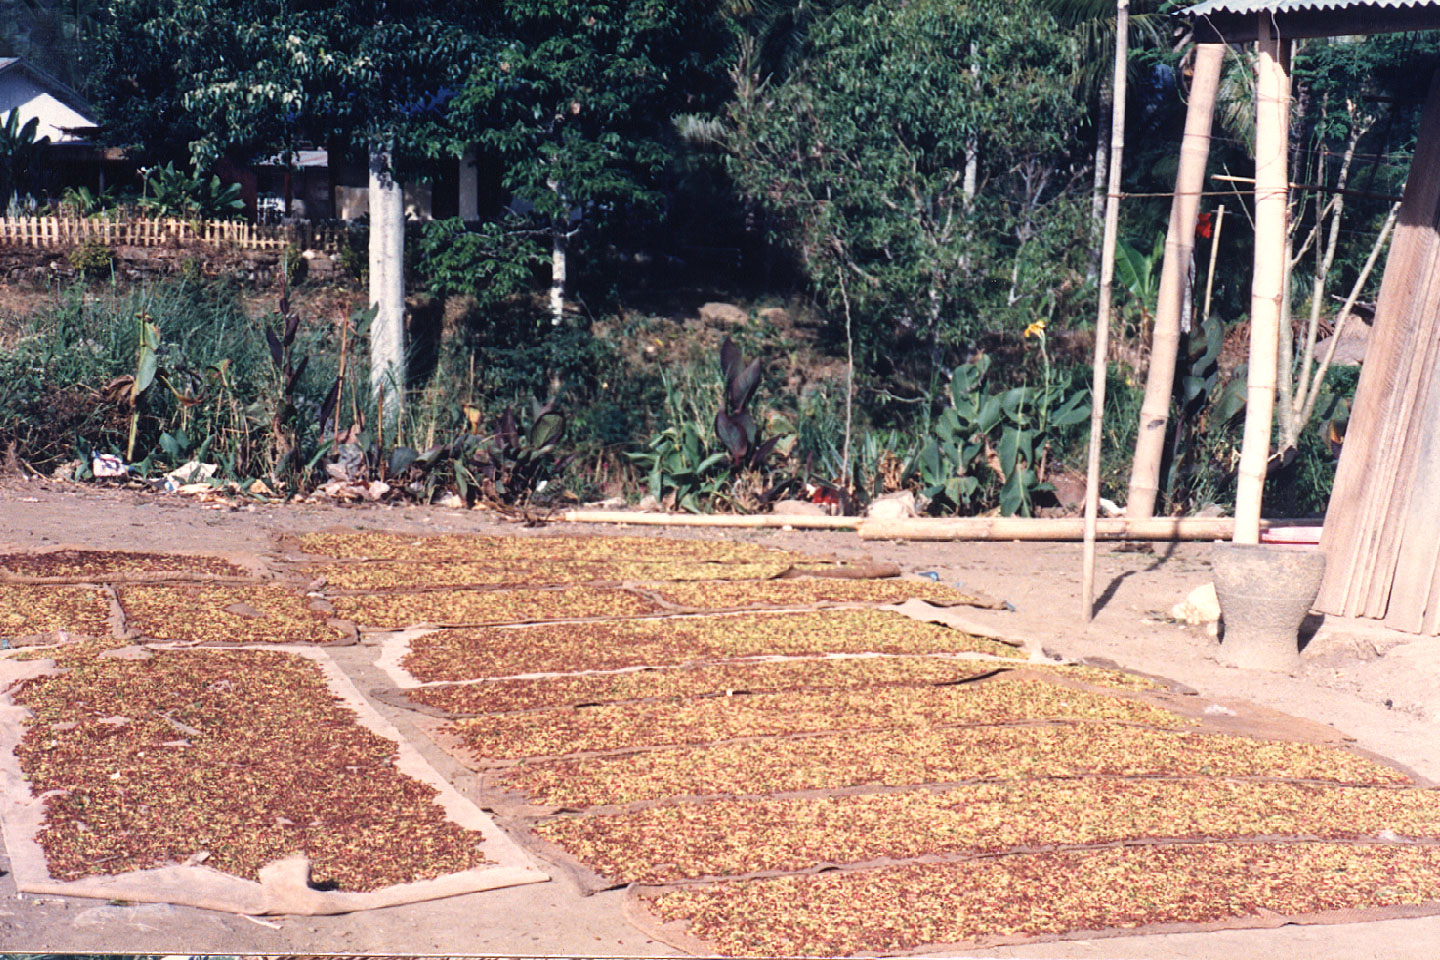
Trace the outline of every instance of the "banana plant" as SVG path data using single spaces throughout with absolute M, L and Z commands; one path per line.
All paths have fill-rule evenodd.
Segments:
M 0 211 L 4 208 L 12 196 L 28 192 L 32 185 L 32 178 L 39 169 L 41 149 L 50 142 L 48 136 L 37 138 L 39 118 L 34 116 L 24 124 L 20 124 L 20 112 L 18 108 L 10 111 L 0 128 Z

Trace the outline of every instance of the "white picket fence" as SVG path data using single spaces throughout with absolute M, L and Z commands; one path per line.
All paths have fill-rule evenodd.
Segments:
M 40 217 L 0 217 L 0 244 L 42 248 L 67 248 L 97 240 L 113 247 L 132 246 L 141 247 L 207 245 L 245 250 L 282 250 L 290 245 L 334 251 L 345 236 L 344 224 L 303 223 L 279 225 L 259 225 L 237 220 L 217 220 L 201 221 L 172 218 L 133 218 L 115 219 L 44 216 Z

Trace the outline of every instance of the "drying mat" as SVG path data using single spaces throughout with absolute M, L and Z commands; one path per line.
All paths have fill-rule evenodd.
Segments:
M 739 798 L 650 805 L 618 812 L 601 811 L 543 819 L 533 826 L 539 838 L 558 845 L 613 884 L 699 882 L 860 869 L 915 861 L 1121 844 L 1229 840 L 1440 843 L 1440 794 L 1433 790 L 1207 778 L 1175 779 L 1078 778 L 1059 781 L 1006 781 L 936 787 L 910 787 L 779 797 Z
M 824 604 L 898 605 L 913 600 L 920 600 L 939 608 L 964 606 L 1003 610 L 1003 602 L 926 580 L 893 579 L 883 580 L 823 580 L 797 579 L 744 583 L 637 583 L 636 588 L 656 597 L 672 608 L 695 611 L 809 607 Z
M 698 616 L 681 615 L 576 623 L 553 623 L 444 630 L 418 628 L 382 636 L 378 664 L 397 688 L 405 689 L 429 682 L 450 682 L 519 676 L 541 676 L 658 667 L 769 656 L 779 657 L 830 654 L 973 654 L 1013 660 L 1023 655 L 1010 644 L 909 617 L 895 610 L 829 610 L 800 613 L 747 613 Z
M 696 956 L 840 956 L 919 953 L 955 954 L 982 947 L 1036 941 L 1274 927 L 1292 923 L 1342 923 L 1432 915 L 1440 911 L 1440 848 L 1423 844 L 1217 843 L 1123 845 L 1098 849 L 1055 851 L 677 888 L 630 888 L 625 916 L 648 935 Z
M 824 656 L 699 662 L 678 666 L 645 667 L 608 672 L 570 674 L 433 684 L 401 690 L 377 691 L 388 703 L 451 719 L 547 708 L 595 706 L 618 703 L 643 703 L 752 694 L 917 685 L 948 686 L 993 674 L 1006 666 L 991 659 L 973 659 L 939 655 L 889 656 L 836 654 Z
M 245 914 L 335 914 L 439 898 L 548 879 L 488 817 L 447 783 L 361 696 L 336 665 L 321 651 L 306 647 L 266 647 L 267 652 L 281 651 L 314 662 L 321 669 L 327 690 L 355 713 L 358 726 L 398 746 L 397 773 L 432 788 L 447 823 L 479 835 L 486 863 L 437 877 L 395 884 L 366 892 L 319 891 L 309 885 L 309 862 L 302 856 L 289 856 L 260 868 L 258 883 L 198 864 L 179 864 L 109 876 L 95 876 L 69 881 L 53 880 L 37 837 L 44 823 L 43 798 L 32 797 L 14 752 L 21 740 L 28 711 L 14 703 L 9 692 L 0 697 L 0 783 L 3 793 L 0 821 L 17 886 L 21 891 L 143 902 L 163 902 Z M 15 681 L 55 671 L 51 663 L 0 660 L 0 682 L 7 690 Z M 186 651 L 182 655 L 197 657 L 224 657 L 226 652 Z M 146 657 L 142 648 L 131 648 L 130 656 Z
M 120 613 L 111 591 L 98 585 L 48 585 L 0 583 L 0 637 L 12 645 L 48 640 L 61 636 L 110 637 L 122 630 Z
M 609 536 L 598 534 L 571 536 L 545 533 L 525 536 L 443 535 L 405 535 L 371 531 L 361 532 L 339 529 L 296 537 L 282 537 L 279 546 L 286 558 L 313 562 L 318 556 L 338 560 L 454 561 L 596 561 L 619 560 L 663 562 L 692 561 L 719 563 L 775 562 L 802 563 L 821 559 L 794 552 L 742 541 Z
M 1218 777 L 1269 783 L 1279 778 L 1297 782 L 1386 786 L 1411 784 L 1405 773 L 1352 750 L 1322 745 L 1097 723 L 1051 723 L 1003 726 L 943 726 L 905 731 L 904 737 L 888 729 L 744 739 L 703 748 L 676 747 L 590 757 L 524 762 L 481 772 L 487 806 L 529 816 L 586 808 L 620 813 L 656 804 L 742 797 L 833 795 L 1002 781 L 1099 777 L 1140 779 Z
M 331 602 L 337 615 L 362 627 L 383 630 L 398 630 L 425 624 L 437 626 L 482 626 L 499 624 L 644 616 L 664 611 L 662 603 L 627 589 L 574 586 L 512 590 L 454 589 L 409 593 L 372 593 L 333 596 Z
M 900 567 L 892 563 L 860 562 L 795 564 L 787 560 L 726 563 L 690 560 L 662 561 L 609 561 L 525 560 L 458 561 L 354 561 L 302 567 L 300 572 L 315 578 L 315 585 L 334 595 L 380 591 L 424 591 L 461 587 L 530 587 L 572 584 L 615 585 L 632 581 L 743 581 L 808 578 L 865 579 L 899 577 Z
M 127 637 L 210 645 L 268 643 L 305 643 L 321 645 L 344 645 L 356 642 L 357 632 L 352 624 L 335 618 L 333 608 L 323 599 L 306 597 L 296 590 L 276 582 L 261 583 L 157 584 L 128 584 L 118 589 Z
M 417 718 L 438 745 L 480 770 L 485 805 L 512 819 L 516 833 L 589 892 L 628 882 L 675 878 L 614 869 L 614 850 L 644 861 L 647 835 L 662 843 L 686 835 L 717 847 L 776 847 L 787 827 L 808 823 L 823 835 L 862 818 L 845 816 L 844 804 L 902 804 L 890 815 L 874 806 L 863 838 L 883 837 L 885 824 L 902 824 L 901 835 L 956 836 L 953 814 L 921 807 L 905 794 L 964 791 L 1041 792 L 1029 798 L 1037 819 L 1045 809 L 1045 784 L 1074 792 L 1085 779 L 1134 784 L 1071 802 L 1082 840 L 1108 836 L 1086 818 L 1111 815 L 1135 824 L 1154 804 L 1133 798 L 1127 816 L 1122 793 L 1170 790 L 1175 802 L 1175 779 L 1227 778 L 1230 788 L 1201 783 L 1212 793 L 1237 790 L 1270 791 L 1295 810 L 1348 789 L 1358 825 L 1370 799 L 1383 809 L 1396 797 L 1440 808 L 1432 794 L 1414 790 L 1418 777 L 1345 742 L 1333 729 L 1242 704 L 1224 705 L 1156 688 L 1125 692 L 1096 688 L 1061 669 L 1020 666 L 997 676 L 910 696 L 902 691 L 899 709 L 886 712 L 894 690 L 841 691 L 826 704 L 837 721 L 828 729 L 808 730 L 818 698 L 749 696 L 696 702 L 539 711 L 488 717 L 491 750 L 481 750 L 462 724 Z M 536 821 L 559 811 L 642 821 L 609 842 L 598 836 L 566 834 Z M 1263 802 L 1245 819 L 1200 821 L 1192 830 L 1269 830 L 1280 820 L 1256 821 Z M 699 859 L 694 850 L 654 850 L 655 863 L 678 865 Z M 661 744 L 688 737 L 665 730 L 667 720 L 702 731 L 687 744 Z M 913 849 L 866 852 L 866 860 L 915 856 Z M 692 808 L 693 822 L 664 822 L 679 807 Z M 1062 842 L 1056 835 L 1019 837 L 1035 846 Z M 1374 830 L 1414 827 L 1397 815 Z M 954 723 L 956 706 L 970 710 L 969 723 Z M 761 804 L 782 805 L 774 816 L 761 816 Z M 840 814 L 821 818 L 826 805 L 840 804 Z M 774 699 L 773 708 L 756 715 L 753 706 Z M 704 717 L 706 711 L 735 712 L 739 717 Z M 527 726 L 517 738 L 504 727 Z M 932 703 L 933 695 L 963 699 Z M 830 853 L 843 864 L 845 848 Z M 585 714 L 584 724 L 563 722 Z M 1003 803 L 995 820 L 1003 826 Z
M 447 726 L 465 749 L 464 761 L 481 768 L 522 759 L 551 759 L 647 749 L 688 746 L 701 747 L 744 739 L 849 731 L 893 729 L 897 738 L 935 726 L 992 725 L 1076 721 L 1135 724 L 1166 729 L 1194 729 L 1198 724 L 1142 698 L 1084 690 L 1022 675 L 1003 674 L 989 679 L 947 687 L 908 686 L 785 693 L 542 710 L 457 720 Z
M 80 547 L 57 546 L 41 550 L 0 553 L 0 582 L 37 583 L 107 583 L 193 581 L 241 581 L 254 579 L 265 574 L 265 564 L 259 557 L 231 555 L 223 558 L 212 555 L 177 552 L 162 553 L 87 549 Z

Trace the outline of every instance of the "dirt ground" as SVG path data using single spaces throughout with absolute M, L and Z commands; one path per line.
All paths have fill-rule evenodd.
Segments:
M 1440 640 L 1421 640 L 1353 622 L 1322 623 L 1305 649 L 1306 672 L 1295 679 L 1221 667 L 1205 630 L 1166 622 L 1165 611 L 1209 578 L 1206 544 L 1157 545 L 1151 552 L 1127 552 L 1109 544 L 1099 547 L 1097 589 L 1104 604 L 1088 629 L 1080 618 L 1080 545 L 1028 543 L 865 543 L 852 533 L 714 531 L 553 525 L 554 532 L 746 539 L 823 554 L 897 561 L 907 573 L 927 570 L 1012 603 L 1014 611 L 973 611 L 970 616 L 1000 634 L 1032 640 L 1060 657 L 1098 658 L 1184 683 L 1206 698 L 1238 698 L 1332 725 L 1361 744 L 1440 782 Z M 292 953 L 637 956 L 675 955 L 675 949 L 647 938 L 622 919 L 619 890 L 583 897 L 562 874 L 545 883 L 348 916 L 252 918 L 160 905 L 123 905 L 74 898 L 19 896 L 0 856 L 0 952 Z M 0 549 L 61 544 L 111 548 L 263 552 L 278 534 L 337 528 L 420 532 L 544 533 L 479 512 L 414 507 L 262 505 L 233 509 L 164 496 L 45 481 L 0 480 Z M 975 951 L 975 957 L 1208 957 L 1249 955 L 1283 958 L 1428 958 L 1440 953 L 1440 917 L 1380 922 L 1068 941 Z M 471 776 L 415 730 L 403 709 L 376 705 L 464 793 Z M 362 645 L 335 649 L 336 659 L 363 691 L 380 683 L 372 649 Z

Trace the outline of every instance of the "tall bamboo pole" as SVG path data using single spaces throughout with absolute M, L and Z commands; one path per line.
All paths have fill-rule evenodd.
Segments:
M 1281 38 L 1269 14 L 1260 14 L 1257 40 L 1255 234 L 1251 305 L 1251 330 L 1247 385 L 1247 406 L 1241 456 L 1238 468 L 1235 543 L 1258 543 L 1263 489 L 1271 441 L 1277 374 L 1278 348 L 1285 269 L 1288 192 L 1289 58 L 1290 42 Z
M 1168 228 L 1143 402 L 1141 409 L 1126 506 L 1126 517 L 1147 518 L 1154 514 L 1180 338 L 1180 321 L 1188 288 L 1185 280 L 1194 250 L 1194 236 L 1210 147 L 1211 126 L 1225 48 L 1223 44 L 1198 44 Z
M 1109 331 L 1123 153 L 1128 49 L 1129 0 L 1116 0 L 1116 45 L 1114 70 L 1109 181 L 1102 252 L 1093 367 L 1092 406 L 1088 458 L 1082 560 L 1082 601 L 1084 622 L 1088 624 L 1094 617 L 1094 571 L 1096 528 L 1099 494 L 1100 451 L 1105 398 Z

